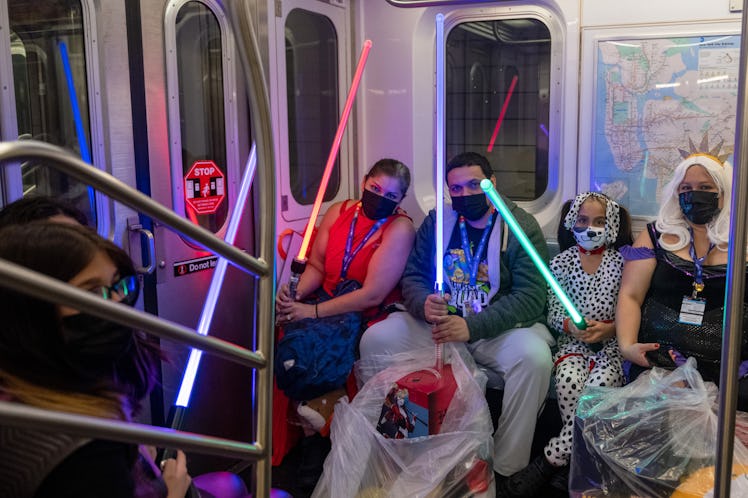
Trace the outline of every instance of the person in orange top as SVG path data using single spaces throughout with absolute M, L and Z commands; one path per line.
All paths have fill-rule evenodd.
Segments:
M 396 288 L 415 238 L 415 231 L 412 221 L 398 206 L 405 196 L 410 184 L 410 172 L 405 164 L 393 159 L 383 159 L 375 163 L 362 182 L 362 200 L 347 200 L 334 204 L 326 213 L 318 229 L 305 270 L 300 279 L 295 300 L 289 297 L 288 283 L 280 286 L 276 300 L 276 313 L 280 323 L 310 318 L 320 318 L 353 311 L 373 313 Z M 345 279 L 353 279 L 361 284 L 361 289 L 315 304 L 304 303 L 303 300 L 321 288 L 328 294 L 333 294 L 338 283 Z M 352 236 L 351 244 L 346 242 Z
M 332 205 L 323 218 L 317 232 L 311 253 L 297 286 L 295 300 L 290 295 L 288 283 L 280 286 L 276 298 L 276 318 L 284 333 L 277 347 L 275 369 L 277 386 L 295 403 L 306 436 L 312 437 L 328 423 L 334 403 L 346 393 L 343 387 L 352 367 L 359 337 L 366 326 L 384 318 L 400 302 L 399 282 L 415 238 L 415 229 L 411 220 L 399 206 L 410 186 L 410 171 L 403 163 L 394 159 L 381 159 L 375 163 L 363 179 L 361 200 L 345 200 Z M 316 481 L 323 462 L 313 462 L 309 485 Z

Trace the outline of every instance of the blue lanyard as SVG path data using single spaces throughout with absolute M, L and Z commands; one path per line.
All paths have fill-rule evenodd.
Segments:
M 703 290 L 705 286 L 703 282 L 703 263 L 711 251 L 715 246 L 715 244 L 710 242 L 707 252 L 700 258 L 697 257 L 693 238 L 693 231 L 691 227 L 688 228 L 691 236 L 689 251 L 694 264 L 695 270 L 693 287 L 694 287 L 693 297 L 695 298 L 697 294 Z
M 464 216 L 459 216 L 459 223 L 463 252 L 469 269 L 470 285 L 475 287 L 477 276 L 478 268 L 480 261 L 480 257 L 485 247 L 486 242 L 491 231 L 492 223 L 493 225 L 494 214 L 492 213 L 488 220 L 487 224 L 484 230 L 476 252 L 472 253 L 470 248 L 470 244 L 468 239 L 466 225 Z
M 341 272 L 340 279 L 343 280 L 347 277 L 347 272 L 353 259 L 371 237 L 387 219 L 386 217 L 377 220 L 354 250 L 351 251 L 354 236 L 355 228 L 359 214 L 360 208 L 360 202 L 356 208 L 353 219 L 352 219 L 346 243 Z

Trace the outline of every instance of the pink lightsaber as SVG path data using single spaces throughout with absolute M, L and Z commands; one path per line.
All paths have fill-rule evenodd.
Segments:
M 507 108 L 518 80 L 518 75 L 513 76 L 513 77 L 504 102 L 501 110 L 487 149 L 487 152 L 491 152 L 493 148 L 494 143 L 496 139 L 500 128 L 506 113 Z
M 372 44 L 371 40 L 365 40 L 362 50 L 342 114 L 327 161 L 310 217 L 308 221 L 298 255 L 293 261 L 291 267 L 291 276 L 289 280 L 289 289 L 291 298 L 296 299 L 296 289 L 299 279 L 305 268 L 307 252 L 311 237 L 316 221 L 340 146 L 342 138 L 368 56 Z

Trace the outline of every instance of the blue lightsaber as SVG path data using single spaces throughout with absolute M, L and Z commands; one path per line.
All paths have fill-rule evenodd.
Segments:
M 445 72 L 444 15 L 440 13 L 436 15 L 436 144 L 436 170 L 435 174 L 436 192 L 436 211 L 435 264 L 436 272 L 434 289 L 436 293 L 443 295 L 444 291 L 443 281 L 444 247 L 443 243 L 444 197 L 443 187 L 445 182 L 444 169 L 445 153 L 444 149 L 445 137 Z M 443 343 L 436 344 L 435 357 L 436 370 L 441 371 L 443 367 Z
M 91 156 L 79 106 L 66 44 L 64 41 L 59 41 L 58 44 L 61 60 L 66 79 L 68 94 L 74 121 L 77 139 L 79 144 L 81 159 L 88 164 L 92 164 Z M 88 185 L 88 190 L 89 204 L 92 216 L 95 214 L 95 204 L 94 189 Z
M 558 283 L 546 264 L 537 252 L 535 248 L 495 189 L 490 179 L 483 179 L 480 184 L 482 189 L 492 203 L 500 213 L 502 217 L 518 240 L 554 293 L 559 299 L 569 314 L 571 319 L 578 329 L 582 330 L 586 329 L 586 323 L 581 314 L 577 311 L 572 302 Z
M 234 243 L 243 211 L 247 200 L 256 169 L 256 147 L 253 143 L 240 187 L 237 199 L 231 212 L 225 237 L 225 241 L 230 244 Z M 208 334 L 227 269 L 228 261 L 224 258 L 219 258 L 215 268 L 202 312 L 196 330 L 198 334 L 204 335 Z M 181 411 L 188 406 L 202 354 L 202 350 L 192 349 L 187 364 L 175 405 L 176 409 L 172 427 L 179 424 L 181 417 Z

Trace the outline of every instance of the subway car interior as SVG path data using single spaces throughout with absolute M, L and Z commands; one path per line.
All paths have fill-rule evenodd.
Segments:
M 0 286 L 151 333 L 163 352 L 155 388 L 135 421 L 109 421 L 6 401 L 0 380 L 0 425 L 155 446 L 160 458 L 177 448 L 186 451 L 191 476 L 229 472 L 239 477 L 245 496 L 312 497 L 314 485 L 300 485 L 301 449 L 288 441 L 281 455 L 273 433 L 288 420 L 274 402 L 274 353 L 277 337 L 276 291 L 293 277 L 295 255 L 303 259 L 308 233 L 335 203 L 361 197 L 368 169 L 380 158 L 395 158 L 410 167 L 410 188 L 400 204 L 417 229 L 444 196 L 439 164 L 464 151 L 478 151 L 490 161 L 498 191 L 536 219 L 552 255 L 560 253 L 557 232 L 564 202 L 585 191 L 600 191 L 629 210 L 635 235 L 657 216 L 663 188 L 681 158 L 679 151 L 707 138 L 734 166 L 729 268 L 744 264 L 746 197 L 744 145 L 745 54 L 741 52 L 745 24 L 741 0 L 628 0 L 224 0 L 0 0 L 0 207 L 26 197 L 49 196 L 78 208 L 98 235 L 115 243 L 133 259 L 142 291 L 135 307 L 120 306 L 0 258 Z M 722 382 L 714 496 L 730 496 L 730 468 L 736 411 L 734 382 Z M 538 418 L 532 452 L 535 457 L 562 425 L 553 393 Z M 727 291 L 726 314 L 743 301 L 743 283 L 739 277 Z M 726 318 L 724 345 L 740 344 L 741 325 Z M 489 388 L 485 394 L 496 424 L 502 391 Z M 738 368 L 739 358 L 723 352 L 723 380 Z M 426 494 L 416 496 L 488 496 L 483 489 Z M 315 449 L 320 466 L 329 450 L 330 440 Z M 397 496 L 382 489 L 358 496 Z

